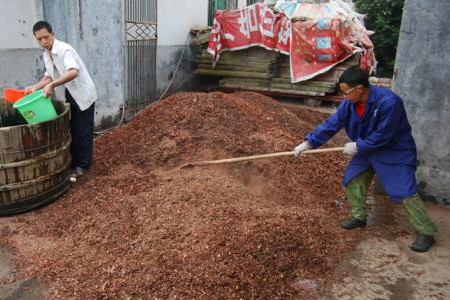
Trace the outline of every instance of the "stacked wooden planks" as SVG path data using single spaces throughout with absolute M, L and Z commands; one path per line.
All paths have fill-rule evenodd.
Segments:
M 289 57 L 285 55 L 258 47 L 254 47 L 242 50 L 223 52 L 220 58 L 214 67 L 212 56 L 204 49 L 199 50 L 196 57 L 197 67 L 195 74 L 199 75 L 223 77 L 219 82 L 219 86 L 226 90 L 245 90 L 256 91 L 267 94 L 285 96 L 289 96 L 302 98 L 307 97 L 322 97 L 336 94 L 336 84 L 343 71 L 351 65 L 358 64 L 359 60 L 359 55 L 355 55 L 344 62 L 334 67 L 330 70 L 309 80 L 296 83 L 291 83 Z M 335 101 L 337 98 L 330 97 L 331 101 Z
M 191 43 L 192 46 L 203 46 L 208 44 L 210 37 L 211 32 L 211 28 L 209 27 L 205 27 L 201 28 L 191 28 L 190 32 L 192 36 Z
M 220 59 L 214 67 L 212 55 L 206 52 L 206 50 L 202 50 L 196 55 L 197 69 L 195 73 L 199 75 L 216 76 L 220 76 L 234 78 L 267 79 L 273 78 L 276 67 L 277 58 L 280 54 L 257 47 L 253 47 L 245 50 L 235 51 L 221 52 Z

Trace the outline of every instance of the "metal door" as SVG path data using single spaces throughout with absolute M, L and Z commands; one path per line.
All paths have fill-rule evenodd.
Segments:
M 157 0 L 125 0 L 125 4 L 126 56 L 126 118 L 129 119 L 156 99 L 156 59 L 157 37 Z

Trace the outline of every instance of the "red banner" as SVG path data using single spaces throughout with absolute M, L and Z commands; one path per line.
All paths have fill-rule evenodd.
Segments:
M 290 20 L 283 14 L 275 14 L 272 10 L 268 9 L 265 5 L 258 3 L 239 10 L 223 11 L 216 11 L 215 18 L 208 48 L 208 52 L 212 54 L 217 61 L 220 53 L 225 50 L 238 50 L 248 48 L 254 46 L 262 46 L 269 50 L 274 50 L 285 54 L 289 54 L 290 44 Z
M 357 52 L 363 52 L 361 66 L 369 70 L 375 61 L 372 44 L 368 36 L 363 36 L 359 33 L 357 39 L 351 26 L 342 19 L 326 17 L 297 21 L 290 20 L 284 13 L 275 13 L 262 4 L 258 3 L 239 10 L 223 11 L 216 11 L 208 48 L 208 52 L 214 56 L 214 60 L 218 61 L 220 53 L 227 50 L 238 50 L 256 46 L 260 46 L 270 50 L 277 51 L 290 56 L 291 81 L 296 82 L 306 80 L 325 72 Z M 355 40 L 360 41 L 361 45 L 355 46 Z
M 337 19 L 324 19 L 318 22 L 312 20 L 293 23 L 292 42 L 292 46 L 290 55 L 291 75 L 292 82 L 307 80 L 327 71 L 337 64 L 354 54 L 351 44 L 348 42 L 351 37 L 351 30 Z

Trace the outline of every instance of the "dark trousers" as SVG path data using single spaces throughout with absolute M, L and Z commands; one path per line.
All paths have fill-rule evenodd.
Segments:
M 88 109 L 81 111 L 78 105 L 66 88 L 65 94 L 66 100 L 70 105 L 71 110 L 70 129 L 72 139 L 71 148 L 72 162 L 71 164 L 72 168 L 76 167 L 80 167 L 84 169 L 88 169 L 92 163 L 93 148 L 94 128 L 94 124 L 95 102 Z

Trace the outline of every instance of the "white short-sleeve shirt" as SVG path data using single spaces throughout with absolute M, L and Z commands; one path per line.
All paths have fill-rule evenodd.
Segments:
M 46 70 L 45 75 L 51 77 L 54 81 L 56 76 L 65 74 L 70 69 L 78 69 L 78 76 L 74 79 L 64 84 L 82 111 L 87 109 L 94 103 L 97 98 L 97 95 L 94 83 L 87 70 L 83 62 L 75 50 L 70 45 L 55 38 L 51 52 L 54 61 L 50 58 L 49 54 L 46 50 L 43 56 Z M 56 73 L 54 68 L 56 68 Z

